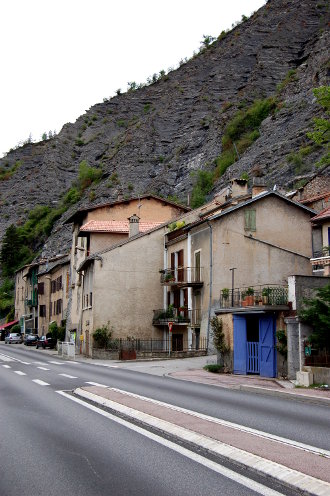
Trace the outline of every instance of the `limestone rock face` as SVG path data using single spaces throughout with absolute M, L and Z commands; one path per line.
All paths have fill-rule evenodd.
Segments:
M 266 5 L 227 34 L 221 36 L 208 48 L 153 84 L 112 98 L 92 107 L 73 124 L 65 124 L 57 136 L 39 143 L 29 144 L 9 152 L 1 161 L 1 168 L 10 169 L 19 161 L 20 165 L 9 179 L 0 181 L 0 240 L 9 224 L 24 223 L 30 210 L 37 204 L 56 205 L 77 177 L 80 161 L 85 160 L 92 166 L 102 166 L 104 172 L 101 182 L 72 208 L 78 208 L 91 202 L 98 203 L 117 199 L 119 194 L 130 196 L 145 193 L 176 196 L 184 202 L 193 187 L 193 171 L 215 167 L 215 159 L 221 152 L 221 140 L 226 124 L 239 108 L 250 104 L 256 99 L 276 95 L 281 104 L 277 112 L 262 123 L 259 137 L 247 151 L 228 169 L 215 186 L 214 192 L 221 188 L 230 178 L 245 173 L 264 176 L 269 186 L 292 188 L 298 179 L 312 175 L 322 150 L 314 149 L 298 166 L 288 160 L 288 154 L 298 151 L 309 143 L 305 133 L 311 128 L 312 118 L 322 113 L 311 90 L 315 87 L 328 84 L 328 54 L 329 40 L 327 2 L 323 0 L 269 0 Z M 69 229 L 62 230 L 60 220 L 47 244 L 48 252 L 56 251 L 60 245 L 63 251 L 70 238 Z M 290 70 L 295 70 L 294 76 L 279 90 L 278 85 L 283 82 Z

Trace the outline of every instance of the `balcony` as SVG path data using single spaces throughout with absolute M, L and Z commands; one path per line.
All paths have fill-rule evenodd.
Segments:
M 188 287 L 199 287 L 203 286 L 203 268 L 199 267 L 181 267 L 173 269 L 164 269 L 160 270 L 161 278 L 160 276 L 160 281 L 163 286 Z
M 328 275 L 330 272 L 329 268 L 325 270 L 325 267 L 329 267 L 330 265 L 330 247 L 328 246 L 324 246 L 322 250 L 323 251 L 319 251 L 313 252 L 313 256 L 310 260 L 313 268 L 313 272 L 319 271 L 323 271 L 326 273 L 323 275 Z
M 153 323 L 154 326 L 161 325 L 168 325 L 169 322 L 180 325 L 187 325 L 199 327 L 201 322 L 201 310 L 199 309 L 189 310 L 183 307 L 175 308 L 171 305 L 164 309 L 160 309 L 154 310 Z
M 25 302 L 26 306 L 30 307 L 34 307 L 38 306 L 37 301 L 36 303 L 35 299 L 26 299 Z
M 255 307 L 285 307 L 281 309 L 289 309 L 288 296 L 288 287 L 286 286 L 267 284 L 269 285 L 262 285 L 239 288 L 232 290 L 225 288 L 220 292 L 220 309 L 232 308 Z

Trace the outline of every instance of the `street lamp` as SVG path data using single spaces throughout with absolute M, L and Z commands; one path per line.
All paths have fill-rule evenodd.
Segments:
M 234 271 L 238 268 L 231 268 L 228 270 L 232 271 L 232 296 L 231 301 L 232 299 L 231 303 L 232 307 L 234 306 Z

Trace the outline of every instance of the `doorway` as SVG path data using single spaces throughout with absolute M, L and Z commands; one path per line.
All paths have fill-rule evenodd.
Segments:
M 273 315 L 261 314 L 263 315 L 234 315 L 234 373 L 239 374 L 256 374 L 266 377 L 276 377 L 276 356 L 275 339 L 276 321 Z

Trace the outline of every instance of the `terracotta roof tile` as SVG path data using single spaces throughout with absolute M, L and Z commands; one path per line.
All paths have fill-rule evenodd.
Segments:
M 310 220 L 313 222 L 320 221 L 325 219 L 330 218 L 330 207 L 328 207 L 323 210 L 317 215 Z
M 80 229 L 81 232 L 92 232 L 115 233 L 129 233 L 129 221 L 101 221 L 91 220 L 83 225 Z M 140 221 L 139 224 L 139 232 L 146 232 L 158 226 L 163 224 L 160 222 L 148 222 Z

